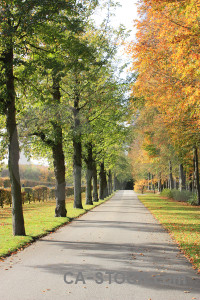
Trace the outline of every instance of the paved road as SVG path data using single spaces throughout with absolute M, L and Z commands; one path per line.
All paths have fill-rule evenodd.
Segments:
M 66 299 L 73 300 L 150 300 L 178 300 L 195 299 L 200 300 L 200 278 L 179 251 L 163 228 L 159 225 L 148 211 L 139 201 L 135 193 L 131 191 L 119 191 L 112 199 L 52 234 L 43 238 L 24 250 L 0 263 L 0 300 L 38 300 L 43 299 L 62 300 Z

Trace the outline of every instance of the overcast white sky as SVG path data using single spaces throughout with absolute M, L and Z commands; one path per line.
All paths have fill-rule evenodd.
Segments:
M 120 24 L 120 23 L 125 25 L 128 28 L 126 29 L 132 30 L 132 32 L 131 37 L 134 38 L 135 30 L 133 27 L 133 20 L 137 19 L 137 5 L 136 7 L 137 0 L 118 0 L 118 1 L 121 5 L 121 7 L 118 7 L 116 10 L 116 17 L 112 17 L 111 21 L 114 26 L 116 23 L 116 26 Z
M 116 0 L 121 6 L 113 8 L 111 8 L 111 13 L 115 13 L 115 16 L 111 16 L 110 19 L 110 25 L 114 27 L 118 27 L 122 23 L 128 30 L 132 30 L 131 36 L 129 40 L 134 39 L 135 31 L 134 27 L 133 26 L 133 21 L 138 18 L 137 17 L 137 7 L 136 2 L 137 4 L 138 0 Z M 103 10 L 98 9 L 94 15 L 94 19 L 97 23 L 98 24 L 102 22 L 105 17 L 107 13 L 107 9 Z

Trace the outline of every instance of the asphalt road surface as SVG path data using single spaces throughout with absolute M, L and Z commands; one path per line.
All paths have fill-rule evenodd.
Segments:
M 150 300 L 178 300 L 195 299 L 200 300 L 200 277 L 181 253 L 168 234 L 141 203 L 133 191 L 118 191 L 112 199 L 54 233 L 43 238 L 22 251 L 0 263 L 0 300 L 38 300 L 43 299 L 62 300 L 66 299 L 73 300 Z

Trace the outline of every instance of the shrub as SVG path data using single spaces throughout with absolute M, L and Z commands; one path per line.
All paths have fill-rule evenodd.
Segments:
M 197 205 L 197 196 L 196 194 L 186 190 L 183 190 L 181 191 L 173 189 L 173 190 L 168 189 L 164 189 L 161 193 L 161 196 L 168 197 L 166 198 L 171 198 L 177 201 L 186 202 L 187 202 L 193 205 Z
M 12 202 L 11 191 L 10 189 L 6 189 L 0 188 L 0 206 L 3 208 L 4 205 L 6 204 L 11 206 Z
M 4 185 L 3 178 L 0 178 L 0 186 L 3 187 Z
M 172 197 L 173 199 L 178 201 L 187 202 L 193 194 L 190 191 L 184 190 L 181 191 L 173 189 L 171 192 L 172 192 Z
M 164 197 L 171 198 L 172 198 L 172 191 L 169 189 L 163 189 L 163 190 L 160 195 Z
M 22 187 L 22 200 L 23 204 L 37 201 L 43 201 L 54 200 L 55 198 L 55 188 L 48 188 L 50 187 L 39 185 L 41 186 L 29 187 Z M 2 208 L 6 204 L 11 206 L 12 204 L 11 190 L 10 188 L 4 189 L 6 188 L 0 188 L 0 205 Z M 66 190 L 66 197 L 71 196 L 74 194 L 74 187 L 67 187 Z M 85 192 L 86 188 L 84 185 L 81 189 L 81 192 Z
M 198 203 L 197 194 L 195 194 L 193 193 L 190 197 L 188 201 L 189 204 L 194 205 L 198 205 Z
M 36 186 L 32 189 L 33 193 L 33 197 L 35 201 L 36 200 L 40 202 L 41 201 L 47 200 L 47 192 L 48 188 L 45 186 Z
M 8 188 L 11 187 L 10 179 L 6 177 L 7 178 L 3 178 L 3 184 L 4 188 Z
M 71 196 L 74 194 L 74 187 L 67 187 L 66 190 L 66 197 Z

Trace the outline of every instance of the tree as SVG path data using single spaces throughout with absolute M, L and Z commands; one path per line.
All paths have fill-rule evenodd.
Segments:
M 133 88 L 133 95 L 138 98 L 142 104 L 142 110 L 156 109 L 161 117 L 167 131 L 166 137 L 170 137 L 170 148 L 173 146 L 175 157 L 178 157 L 179 164 L 185 164 L 185 169 L 189 169 L 191 162 L 191 153 L 194 144 L 199 143 L 199 116 L 197 116 L 197 107 L 199 90 L 198 77 L 199 61 L 198 57 L 199 33 L 197 29 L 198 25 L 199 12 L 196 6 L 196 1 L 149 1 L 140 1 L 139 12 L 141 17 L 136 25 L 138 30 L 137 35 L 137 41 L 129 45 L 128 51 L 133 54 L 133 68 L 137 73 L 137 78 Z M 163 124 L 159 127 L 163 128 Z
M 96 131 L 94 128 L 94 121 L 98 122 L 106 110 L 110 112 L 110 107 L 112 107 L 115 99 L 113 97 L 114 93 L 116 90 L 116 83 L 113 74 L 113 68 L 110 61 L 113 59 L 117 46 L 110 41 L 107 36 L 102 35 L 101 31 L 96 29 L 89 23 L 88 30 L 84 36 L 82 36 L 82 41 L 85 39 L 90 47 L 90 52 L 86 53 L 84 57 L 80 57 L 80 53 L 75 50 L 71 59 L 72 63 L 71 68 L 66 74 L 63 83 L 63 87 L 68 103 L 67 105 L 72 113 L 69 119 L 71 128 L 71 135 L 73 143 L 73 162 L 74 184 L 74 208 L 82 208 L 81 189 L 82 161 L 83 157 L 87 166 L 88 189 L 87 203 L 91 203 L 91 173 L 95 174 L 96 170 L 95 162 L 92 157 L 91 146 L 94 144 L 91 132 L 91 128 Z M 96 175 L 94 175 L 95 188 L 94 189 L 95 199 L 98 200 L 96 182 Z M 122 35 L 122 30 L 120 29 L 117 35 Z M 84 154 L 84 146 L 87 150 Z M 90 153 L 87 152 L 90 148 Z
M 65 162 L 63 146 L 63 129 L 65 121 L 64 120 L 65 115 L 62 112 L 63 109 L 68 112 L 70 108 L 66 102 L 64 93 L 61 92 L 66 88 L 63 82 L 67 72 L 73 68 L 77 68 L 78 62 L 78 58 L 81 59 L 86 55 L 88 55 L 89 49 L 82 37 L 84 32 L 82 17 L 78 21 L 77 11 L 74 17 L 70 16 L 70 25 L 68 25 L 69 18 L 66 18 L 58 25 L 53 22 L 45 26 L 46 30 L 49 34 L 49 41 L 42 31 L 36 45 L 37 52 L 34 61 L 30 62 L 31 66 L 34 64 L 37 68 L 37 73 L 33 73 L 32 79 L 35 84 L 29 88 L 29 97 L 35 101 L 35 109 L 38 109 L 38 104 L 40 108 L 40 114 L 34 112 L 32 122 L 34 119 L 34 124 L 28 134 L 38 136 L 47 147 L 51 149 L 53 156 L 53 162 L 56 181 L 56 202 L 55 217 L 66 217 L 65 196 Z M 49 111 L 48 121 L 44 125 L 44 117 L 46 120 L 46 110 Z M 30 107 L 29 105 L 26 115 L 30 115 Z M 75 91 L 75 103 L 77 100 L 78 94 Z M 68 60 L 64 61 L 62 59 L 68 55 Z M 73 139 L 73 144 L 77 141 Z M 44 45 L 41 49 L 40 44 Z M 51 127 L 51 133 L 48 132 Z M 34 89 L 36 85 L 38 89 Z M 43 119 L 41 121 L 41 114 Z
M 18 135 L 16 121 L 16 95 L 15 82 L 16 78 L 15 74 L 15 70 L 20 66 L 26 62 L 26 54 L 30 55 L 31 38 L 33 38 L 34 34 L 42 29 L 45 22 L 49 22 L 54 19 L 56 15 L 62 17 L 62 11 L 72 11 L 77 3 L 76 1 L 46 1 L 44 2 L 31 0 L 27 1 L 18 0 L 10 3 L 6 2 L 2 2 L 1 7 L 1 12 L 0 25 L 1 29 L 0 48 L 1 79 L 1 92 L 0 96 L 1 102 L 1 112 L 6 116 L 7 120 L 6 124 L 9 142 L 9 169 L 11 182 L 12 200 L 13 228 L 13 235 L 25 235 L 24 221 L 23 217 L 21 191 L 18 160 L 19 162 L 19 148 Z

